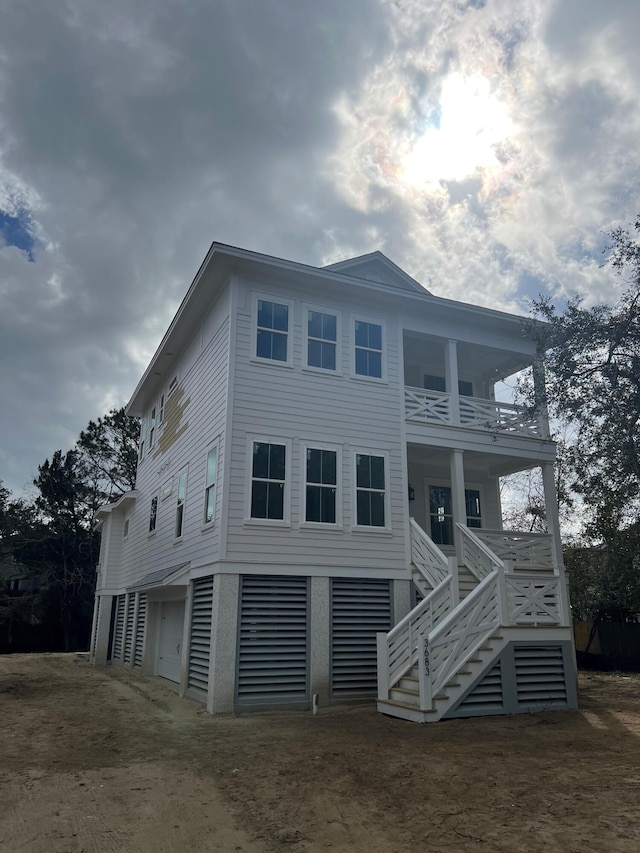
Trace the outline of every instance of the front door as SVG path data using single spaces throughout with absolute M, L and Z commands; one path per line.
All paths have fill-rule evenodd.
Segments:
M 158 675 L 176 683 L 180 683 L 184 616 L 184 602 L 162 602 L 161 621 L 159 636 L 158 663 Z

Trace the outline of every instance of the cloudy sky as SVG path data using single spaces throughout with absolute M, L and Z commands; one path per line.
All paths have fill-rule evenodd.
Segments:
M 640 209 L 640 53 L 637 49 L 640 13 L 636 0 L 201 0 L 0 0 L 0 478 L 18 494 L 56 448 L 69 449 L 88 420 L 126 402 L 213 239 L 315 265 L 379 249 L 438 295 L 526 313 L 526 298 L 545 290 L 560 299 L 575 291 L 594 301 L 611 297 L 612 275 L 601 267 L 604 230 L 631 223 Z

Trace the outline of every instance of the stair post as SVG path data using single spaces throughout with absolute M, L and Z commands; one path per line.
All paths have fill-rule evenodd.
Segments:
M 425 711 L 432 710 L 433 706 L 432 683 L 429 640 L 428 636 L 423 635 L 419 638 L 418 649 L 419 698 L 419 706 L 421 711 Z
M 505 571 L 504 565 L 498 565 L 495 570 L 497 574 L 498 607 L 500 619 L 500 624 L 503 626 L 509 626 L 509 616 L 508 599 L 506 586 Z
M 448 557 L 449 571 L 452 579 L 451 584 L 451 588 L 452 610 L 460 603 L 459 572 L 458 561 L 458 556 Z

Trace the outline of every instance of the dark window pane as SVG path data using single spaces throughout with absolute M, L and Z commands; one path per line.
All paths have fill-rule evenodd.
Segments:
M 257 347 L 256 352 L 258 357 L 263 358 L 271 358 L 272 333 L 267 331 L 258 330 L 257 335 Z
M 336 503 L 336 490 L 331 488 L 323 488 L 320 490 L 321 506 L 321 520 L 325 523 L 335 523 L 336 517 L 335 505 Z
M 337 341 L 337 319 L 335 315 L 323 314 L 322 317 L 322 338 L 327 341 Z
M 267 499 L 268 483 L 257 481 L 252 482 L 251 505 L 251 518 L 267 518 Z
M 370 459 L 371 481 L 371 488 L 383 490 L 385 489 L 384 458 L 376 456 L 371 456 Z
M 382 350 L 382 327 L 377 324 L 368 324 L 369 341 L 368 345 L 370 349 Z
M 358 488 L 369 488 L 371 484 L 370 467 L 370 458 L 368 455 L 356 454 L 356 480 Z
M 265 328 L 273 328 L 273 303 L 263 300 L 258 300 L 258 309 L 257 326 Z
M 213 519 L 214 509 L 215 489 L 216 488 L 212 486 L 206 490 L 205 513 L 205 523 L 209 522 Z
M 368 366 L 367 351 L 360 349 L 356 349 L 355 354 L 355 371 L 357 375 L 361 375 L 368 376 Z
M 270 357 L 274 360 L 287 361 L 287 335 L 273 332 L 275 333 L 271 333 L 272 337 L 272 351 Z
M 357 491 L 357 524 L 360 525 L 370 526 L 371 520 L 369 496 L 371 492 L 363 491 Z
M 322 451 L 322 476 L 321 483 L 329 485 L 336 485 L 336 470 L 337 462 L 336 458 L 337 454 L 333 451 Z
M 267 479 L 269 476 L 269 452 L 270 444 L 259 442 L 254 442 L 253 447 L 253 457 L 252 476 L 255 477 Z
M 317 522 L 321 521 L 320 512 L 320 508 L 321 488 L 318 486 L 307 486 L 306 493 L 306 521 Z
M 335 344 L 327 343 L 322 343 L 319 345 L 321 348 L 321 368 L 329 370 L 335 370 L 336 366 L 336 349 Z
M 467 518 L 467 525 L 468 527 L 479 528 L 481 527 L 481 520 L 478 518 Z
M 284 483 L 268 483 L 268 508 L 267 510 L 269 519 L 283 519 L 284 493 Z
M 308 345 L 308 365 L 312 367 L 322 367 L 322 342 L 309 340 Z
M 315 311 L 309 311 L 308 322 L 308 333 L 309 337 L 318 338 L 323 338 L 323 314 Z
M 368 370 L 367 375 L 371 377 L 380 378 L 382 374 L 381 369 L 381 353 L 377 352 L 368 352 Z
M 322 451 L 315 449 L 307 449 L 307 483 L 322 483 Z
M 469 517 L 480 518 L 481 514 L 480 509 L 480 494 L 479 490 L 465 490 L 466 515 Z
M 430 513 L 438 515 L 452 515 L 451 489 L 448 487 L 430 486 L 429 493 Z
M 273 303 L 273 327 L 275 330 L 287 332 L 288 330 L 288 306 L 283 304 Z
M 270 451 L 270 457 L 269 478 L 275 480 L 285 480 L 285 455 L 286 449 L 284 445 L 279 445 L 274 444 L 269 445 Z
M 368 324 L 360 321 L 355 321 L 355 344 L 359 347 L 368 347 L 369 343 Z
M 473 395 L 473 388 L 472 383 L 467 381 L 459 380 L 458 385 L 460 395 L 472 397 Z
M 424 374 L 424 389 L 431 390 L 439 392 L 445 392 L 446 388 L 445 381 L 444 377 L 433 375 Z
M 384 493 L 374 492 L 370 493 L 371 515 L 371 522 L 372 526 L 385 527 Z
M 453 542 L 452 527 L 452 520 L 450 517 L 431 515 L 431 538 L 436 544 L 451 545 Z

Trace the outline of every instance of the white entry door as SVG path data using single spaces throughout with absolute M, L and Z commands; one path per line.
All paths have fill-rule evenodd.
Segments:
M 174 682 L 180 682 L 182 644 L 183 638 L 184 602 L 162 602 L 158 658 L 158 675 Z

